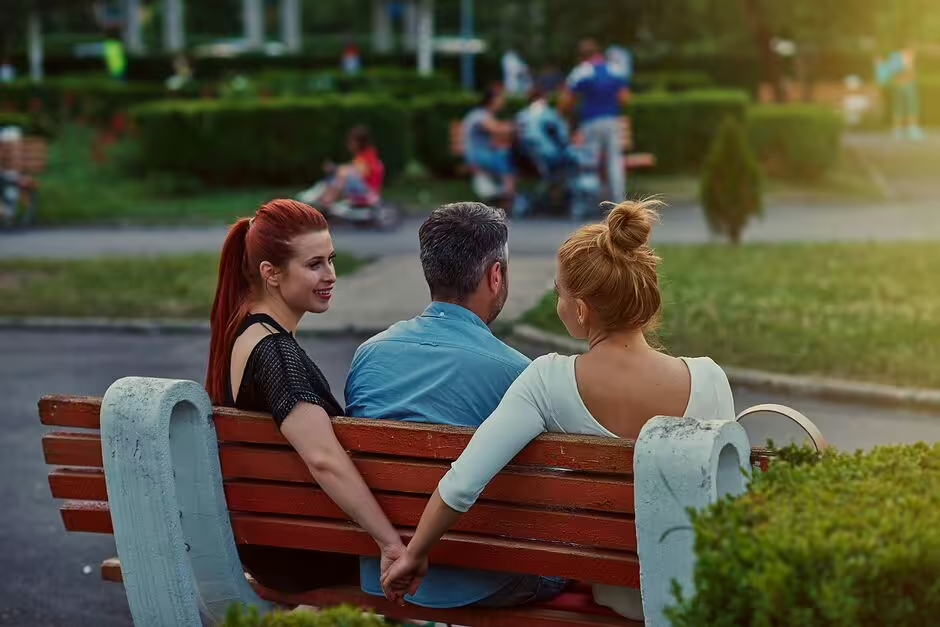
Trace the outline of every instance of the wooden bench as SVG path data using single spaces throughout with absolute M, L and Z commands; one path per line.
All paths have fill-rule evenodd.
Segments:
M 48 162 L 48 144 L 45 138 L 37 136 L 26 136 L 18 141 L 0 142 L 0 171 L 7 171 L 15 173 L 19 190 L 19 204 L 23 207 L 20 222 L 25 225 L 30 225 L 35 221 L 38 198 L 39 176 L 45 172 Z M 15 220 L 16 210 L 10 221 Z
M 656 156 L 649 153 L 641 153 L 633 152 L 634 144 L 631 118 L 622 115 L 619 119 L 621 125 L 622 149 L 624 156 L 624 167 L 627 171 L 654 167 L 656 163 Z M 462 121 L 455 120 L 450 123 L 449 132 L 449 140 L 450 154 L 455 157 L 463 158 L 465 153 L 463 126 Z
M 593 603 L 587 583 L 640 588 L 640 557 L 659 566 L 644 573 L 644 604 L 669 595 L 669 578 L 691 581 L 691 533 L 662 534 L 686 516 L 686 507 L 707 505 L 716 490 L 707 485 L 714 471 L 719 493 L 744 491 L 743 466 L 766 467 L 767 451 L 751 449 L 741 425 L 658 418 L 650 422 L 637 442 L 580 436 L 544 435 L 526 447 L 486 489 L 479 502 L 433 550 L 431 564 L 566 577 L 582 583 L 548 604 L 507 609 L 434 609 L 401 607 L 353 588 L 327 588 L 300 595 L 283 595 L 242 577 L 234 546 L 241 543 L 377 556 L 376 544 L 317 487 L 300 457 L 289 446 L 268 415 L 212 407 L 202 387 L 193 382 L 129 377 L 115 382 L 103 398 L 46 396 L 38 402 L 41 424 L 55 428 L 41 437 L 51 491 L 67 531 L 114 534 L 120 559 L 105 560 L 100 570 L 105 580 L 124 581 L 135 625 L 191 624 L 200 602 L 208 615 L 219 618 L 233 598 L 264 607 L 264 601 L 321 606 L 350 603 L 392 618 L 412 618 L 483 627 L 600 626 L 634 624 Z M 431 493 L 473 434 L 469 429 L 337 417 L 333 428 L 391 521 L 408 538 Z M 663 551 L 676 551 L 672 543 L 681 543 L 689 559 L 665 562 Z M 649 499 L 650 491 L 675 489 L 685 498 Z M 709 453 L 699 468 L 694 460 L 711 446 L 719 446 L 721 455 Z M 635 512 L 634 501 L 655 504 Z M 647 625 L 660 625 L 647 608 Z M 730 447 L 735 460 L 728 466 L 725 453 Z

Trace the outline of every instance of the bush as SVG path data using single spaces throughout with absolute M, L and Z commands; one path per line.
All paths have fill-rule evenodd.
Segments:
M 853 627 L 865 625 L 918 626 L 935 624 L 940 602 L 940 445 L 883 446 L 868 453 L 786 454 L 766 472 L 753 477 L 747 494 L 720 502 L 703 511 L 692 514 L 697 561 L 694 572 L 695 596 L 683 598 L 669 612 L 673 627 L 729 627 L 743 625 L 771 625 L 783 627 Z
M 749 141 L 759 161 L 770 176 L 810 180 L 818 180 L 836 164 L 841 148 L 843 121 L 837 113 L 824 106 L 802 105 L 764 105 L 754 107 L 748 112 L 747 125 Z
M 279 184 L 305 185 L 322 178 L 322 164 L 327 160 L 346 161 L 349 157 L 346 147 L 346 136 L 349 129 L 358 124 L 365 124 L 370 128 L 389 178 L 401 173 L 411 154 L 410 117 L 405 105 L 392 99 L 367 96 L 329 96 L 316 99 L 293 99 L 262 101 L 181 101 L 147 104 L 132 110 L 131 115 L 138 128 L 143 165 L 153 170 L 195 175 L 207 183 L 220 185 Z
M 735 244 L 739 242 L 744 229 L 751 217 L 760 214 L 762 209 L 761 172 L 746 138 L 743 126 L 736 119 L 728 117 L 720 126 L 703 168 L 701 176 L 701 199 L 708 224 L 712 231 L 726 236 Z
M 138 104 L 172 97 L 177 98 L 194 96 L 193 91 L 171 92 L 159 84 L 143 83 L 122 83 L 108 79 L 80 77 L 68 77 L 45 80 L 39 83 L 24 80 L 0 85 L 0 110 L 8 110 L 46 116 L 57 124 L 67 120 L 76 120 L 98 125 L 109 124 L 116 114 Z
M 744 123 L 750 99 L 745 92 L 733 90 L 708 90 L 704 91 L 690 91 L 677 94 L 654 93 L 636 96 L 628 109 L 628 114 L 632 117 L 636 150 L 655 154 L 657 158 L 657 172 L 665 173 L 684 172 L 695 172 L 700 169 L 720 125 L 725 118 L 729 117 Z
M 263 72 L 249 78 L 263 96 L 290 97 L 321 95 L 330 93 L 383 95 L 405 100 L 429 94 L 453 92 L 460 89 L 449 76 L 439 73 L 428 76 L 419 75 L 416 71 L 393 68 L 380 68 L 367 70 L 351 76 L 339 71 L 305 72 L 280 70 Z
M 342 606 L 315 611 L 273 612 L 261 616 L 254 607 L 244 610 L 239 605 L 232 605 L 228 610 L 224 621 L 220 627 L 385 627 L 389 624 L 382 618 L 371 613 L 365 613 L 361 610 L 351 606 Z
M 680 92 L 692 90 L 704 90 L 714 88 L 714 83 L 712 79 L 707 73 L 695 71 L 662 71 L 634 75 L 632 89 L 639 93 L 654 91 L 665 92 Z
M 27 135 L 37 135 L 47 138 L 51 138 L 54 134 L 54 129 L 42 116 L 0 111 L 0 128 L 9 126 L 18 127 Z

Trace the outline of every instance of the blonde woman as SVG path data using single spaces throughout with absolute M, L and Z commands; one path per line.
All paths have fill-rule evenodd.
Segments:
M 659 203 L 647 201 L 617 204 L 603 223 L 581 227 L 558 250 L 556 280 L 557 314 L 572 337 L 589 341 L 588 353 L 572 356 L 549 354 L 536 359 L 510 387 L 499 406 L 479 428 L 466 449 L 439 483 L 404 554 L 386 572 L 381 582 L 388 598 L 400 601 L 406 592 L 415 592 L 427 567 L 426 557 L 434 544 L 471 508 L 490 480 L 535 437 L 547 432 L 636 439 L 647 420 L 659 415 L 731 420 L 735 418 L 732 392 L 724 371 L 708 357 L 689 358 L 668 356 L 649 344 L 644 334 L 656 321 L 662 305 L 657 273 L 658 258 L 648 244 Z M 633 620 L 643 617 L 638 591 L 598 585 L 593 588 L 596 601 Z

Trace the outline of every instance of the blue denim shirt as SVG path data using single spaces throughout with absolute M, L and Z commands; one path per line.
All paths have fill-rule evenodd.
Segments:
M 345 387 L 347 416 L 471 427 L 476 428 L 492 413 L 511 384 L 531 362 L 528 358 L 496 338 L 479 317 L 459 305 L 432 302 L 420 316 L 396 324 L 365 342 L 355 353 Z M 461 607 L 489 597 L 512 579 L 511 574 L 432 566 L 416 595 L 406 599 L 416 605 L 434 608 Z M 362 558 L 360 575 L 362 591 L 382 597 L 379 559 Z

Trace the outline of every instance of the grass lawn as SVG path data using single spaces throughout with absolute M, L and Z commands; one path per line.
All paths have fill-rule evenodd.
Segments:
M 657 249 L 664 260 L 660 271 L 665 306 L 659 339 L 671 354 L 688 356 L 709 355 L 722 365 L 758 368 L 782 373 L 813 374 L 906 386 L 940 388 L 940 292 L 937 288 L 940 271 L 940 248 L 933 242 L 876 244 L 706 246 L 664 246 Z M 555 297 L 550 294 L 523 319 L 545 330 L 565 334 L 555 314 Z
M 0 316 L 98 317 L 208 319 L 216 284 L 218 258 L 217 254 L 194 254 L 181 256 L 134 258 L 110 258 L 75 261 L 0 261 Z M 367 262 L 339 252 L 336 261 L 337 274 L 349 274 Z

